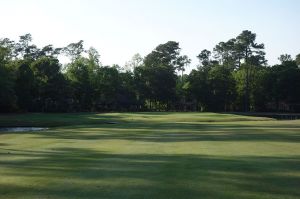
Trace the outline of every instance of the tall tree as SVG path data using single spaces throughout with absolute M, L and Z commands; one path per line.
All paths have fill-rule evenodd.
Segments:
M 175 66 L 178 72 L 181 72 L 181 80 L 183 83 L 183 74 L 185 70 L 186 67 L 191 63 L 191 59 L 186 55 L 182 55 L 184 56 L 179 56 L 177 59 L 177 61 L 176 66 Z
M 284 54 L 280 55 L 281 56 L 277 59 L 280 61 L 281 61 L 281 63 L 293 61 L 292 57 L 290 56 L 292 55 L 287 54 Z
M 186 85 L 188 94 L 191 98 L 195 100 L 195 106 L 197 107 L 193 108 L 198 111 L 205 111 L 209 110 L 209 103 L 211 100 L 210 92 L 210 88 L 208 80 L 208 71 L 199 68 L 198 70 L 192 70 L 188 77 L 187 82 L 188 80 L 188 84 Z
M 210 51 L 206 49 L 202 50 L 200 54 L 196 57 L 198 58 L 200 63 L 200 67 L 204 68 L 205 69 L 209 67 L 211 62 L 211 51 Z
M 65 53 L 63 54 L 65 54 L 70 58 L 72 62 L 79 58 L 80 58 L 80 57 L 85 50 L 84 49 L 83 42 L 84 44 L 83 40 L 80 40 L 80 41 L 76 43 L 72 43 L 70 44 L 66 47 L 61 50 Z
M 53 45 L 50 44 L 45 46 L 40 50 L 39 51 L 39 57 L 45 56 L 52 57 L 56 57 L 61 53 L 62 49 L 63 48 L 54 48 Z
M 217 58 L 218 59 L 220 64 L 229 67 L 234 68 L 239 66 L 240 58 L 240 53 L 239 55 L 240 49 L 239 51 L 239 46 L 237 43 L 236 39 L 230 39 L 229 41 L 225 42 L 220 42 L 214 49 L 215 58 Z
M 150 101 L 150 105 L 152 102 L 160 108 L 164 107 L 168 109 L 170 104 L 169 103 L 174 99 L 176 91 L 176 73 L 175 75 L 176 66 L 180 52 L 179 43 L 173 41 L 169 41 L 168 43 L 162 44 L 158 46 L 149 54 L 145 57 L 144 62 L 145 66 L 145 70 L 143 70 L 145 79 L 145 83 L 149 89 L 150 93 L 148 96 Z
M 31 45 L 32 39 L 32 38 L 31 34 L 27 34 L 20 36 L 19 42 L 15 44 L 15 49 L 18 55 L 19 53 L 23 59 L 29 59 L 33 60 L 37 59 L 37 58 L 39 54 L 39 50 L 36 45 L 32 44 Z
M 75 103 L 77 110 L 90 111 L 92 107 L 93 91 L 90 75 L 89 64 L 87 59 L 82 57 L 78 57 L 80 58 L 77 58 L 66 66 L 66 75 L 71 84 L 74 89 L 74 93 Z
M 235 99 L 236 94 L 235 91 L 236 84 L 230 69 L 227 67 L 223 65 L 216 65 L 216 66 L 212 68 L 209 72 L 208 81 L 210 92 L 211 99 L 209 103 L 209 106 L 210 110 L 215 111 L 227 111 L 232 110 L 232 106 Z
M 141 55 L 137 53 L 137 54 L 134 55 L 130 61 L 126 62 L 125 67 L 124 66 L 125 71 L 134 71 L 135 68 L 140 67 L 143 63 L 143 59 Z
M 300 67 L 300 55 L 299 53 L 296 57 L 296 60 L 295 60 L 298 66 Z
M 16 97 L 14 87 L 14 73 L 12 69 L 9 65 L 9 49 L 0 46 L 0 112 L 7 112 L 12 111 L 16 109 Z
M 15 61 L 16 73 L 15 89 L 17 98 L 17 104 L 19 109 L 23 111 L 31 111 L 32 109 L 33 104 L 34 96 L 37 96 L 35 90 L 36 92 L 35 81 L 35 77 L 30 65 L 32 63 L 28 60 L 21 60 L 19 61 Z
M 264 64 L 266 63 L 265 56 L 265 52 L 263 51 L 264 47 L 264 44 L 257 44 L 256 41 L 256 34 L 251 32 L 252 31 L 244 30 L 236 39 L 236 45 L 238 50 L 239 58 L 239 62 L 244 59 L 245 77 L 245 87 L 244 92 L 245 90 L 244 99 L 244 111 L 249 111 L 250 86 L 251 82 L 252 76 L 254 73 L 253 71 L 255 66 L 259 66 Z M 240 62 L 239 65 L 241 65 Z
M 35 61 L 31 64 L 31 68 L 34 74 L 35 78 L 35 85 L 37 89 L 37 94 L 35 97 L 35 106 L 36 104 L 35 110 L 45 111 L 47 112 L 62 111 L 66 108 L 67 99 L 71 97 L 69 94 L 68 86 L 67 82 L 64 77 L 61 73 L 61 66 L 58 59 L 50 57 L 41 57 Z

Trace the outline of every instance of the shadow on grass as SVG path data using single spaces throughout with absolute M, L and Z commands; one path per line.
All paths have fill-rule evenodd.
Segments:
M 229 112 L 228 114 L 230 114 L 239 116 L 256 117 L 261 117 L 272 118 L 278 120 L 299 120 L 300 118 L 300 114 L 298 113 L 289 113 L 281 112 L 283 113 L 277 112 Z M 227 114 L 227 113 L 221 113 L 223 114 Z
M 87 113 L 78 113 L 58 114 L 52 113 L 54 114 L 48 113 L 29 113 L 27 114 L 0 114 L 0 127 L 57 127 L 61 126 L 80 125 L 86 125 L 105 124 L 109 122 L 119 121 L 123 117 L 119 115 L 114 115 Z
M 199 141 L 268 141 L 291 142 L 300 142 L 300 130 L 299 126 L 273 126 L 245 125 L 213 124 L 206 124 L 172 123 L 174 124 L 162 123 L 129 123 L 124 124 L 93 126 L 66 128 L 36 133 L 32 134 L 37 134 L 36 138 L 46 137 L 58 139 L 92 140 L 111 140 L 115 139 L 150 142 L 176 142 Z
M 126 123 L 131 122 L 136 122 L 141 121 L 145 122 L 153 120 L 161 121 L 178 122 L 223 122 L 246 121 L 250 121 L 261 120 L 261 118 L 242 117 L 238 117 L 231 115 L 220 114 L 210 113 L 186 113 L 164 112 L 148 112 L 146 113 L 124 113 L 120 114 L 116 113 L 108 114 L 86 113 L 71 113 L 63 114 L 39 113 L 17 114 L 0 114 L 0 127 L 54 127 L 76 125 L 91 125 L 104 124 L 108 122 Z
M 50 151 L 42 151 L 10 150 L 10 155 L 4 152 L 0 154 L 5 159 L 0 159 L 0 174 L 2 179 L 7 178 L 11 181 L 0 181 L 0 195 L 4 198 L 18 197 L 27 198 L 105 198 L 109 199 L 120 198 L 225 198 L 238 198 L 242 199 L 263 198 L 300 198 L 300 157 L 232 157 L 191 155 L 125 154 L 113 154 L 86 149 L 72 148 L 61 148 Z M 15 183 L 11 183 L 13 179 L 19 179 Z M 15 159 L 8 159 L 11 155 Z

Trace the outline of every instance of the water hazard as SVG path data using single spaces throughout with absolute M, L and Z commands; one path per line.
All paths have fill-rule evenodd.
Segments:
M 0 127 L 0 132 L 25 132 L 40 131 L 46 130 L 49 128 L 41 127 L 2 127 L 1 129 Z

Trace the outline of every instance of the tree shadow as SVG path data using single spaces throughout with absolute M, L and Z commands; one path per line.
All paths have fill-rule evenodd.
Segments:
M 0 127 L 58 127 L 74 125 L 89 125 L 102 124 L 106 124 L 110 122 L 119 121 L 123 118 L 121 115 L 109 114 L 105 114 L 83 113 L 70 113 L 66 114 L 46 113 L 29 113 L 25 114 L 0 114 Z
M 136 141 L 153 142 L 177 142 L 200 141 L 263 141 L 296 142 L 300 142 L 299 126 L 292 126 L 284 125 L 280 126 L 258 125 L 227 124 L 187 123 L 151 123 L 128 123 L 109 125 L 96 125 L 85 127 L 70 128 L 66 127 L 66 128 L 35 133 L 35 138 L 42 138 L 46 137 L 58 139 L 92 140 L 112 140 L 116 139 Z
M 122 123 L 135 122 L 133 123 L 145 122 L 153 120 L 161 121 L 180 122 L 223 122 L 246 121 L 255 121 L 255 116 L 251 119 L 248 117 L 239 117 L 232 115 L 209 113 L 188 113 L 166 112 L 149 112 L 145 113 L 133 113 L 111 114 L 89 113 L 70 113 L 66 114 L 48 113 L 37 113 L 15 114 L 0 114 L 0 127 L 58 127 L 74 125 L 95 125 L 104 124 L 110 122 Z M 191 119 L 191 115 L 195 114 L 194 118 Z
M 300 157 L 298 156 L 284 158 L 280 157 L 271 157 L 237 156 L 232 157 L 218 156 L 188 155 L 135 154 L 115 154 L 80 148 L 59 148 L 49 151 L 21 150 L 11 150 L 10 154 L 2 153 L 0 155 L 9 157 L 0 160 L 0 172 L 2 179 L 10 179 L 10 181 L 0 180 L 0 195 L 4 198 L 93 198 L 106 198 L 110 199 L 119 198 L 232 198 L 248 199 L 257 198 L 300 198 Z M 15 158 L 9 159 L 10 155 Z
M 220 113 L 223 114 L 230 114 L 240 116 L 254 117 L 270 118 L 278 120 L 299 120 L 300 118 L 300 114 L 298 113 L 281 112 L 230 112 L 228 113 Z

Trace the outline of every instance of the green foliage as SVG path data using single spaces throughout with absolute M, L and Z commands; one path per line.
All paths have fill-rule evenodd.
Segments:
M 179 57 L 180 50 L 179 43 L 173 41 L 169 41 L 156 47 L 150 54 L 145 57 L 144 61 L 144 65 L 140 67 L 141 69 L 136 69 L 136 74 L 140 77 L 142 77 L 143 84 L 142 88 L 146 88 L 147 92 L 141 91 L 141 95 L 150 100 L 150 108 L 152 107 L 151 103 L 157 104 L 158 101 L 165 105 L 169 108 L 169 103 L 175 98 L 176 92 L 176 76 L 175 72 L 178 62 L 181 65 L 186 63 L 188 58 Z M 182 70 L 182 65 L 179 69 Z M 161 106 L 158 107 L 161 108 Z
M 69 92 L 68 83 L 61 72 L 60 73 L 61 67 L 57 58 L 49 57 L 40 57 L 31 64 L 31 68 L 35 77 L 34 83 L 36 88 L 35 93 L 34 105 L 33 110 L 45 111 L 48 112 L 67 111 L 67 102 Z
M 15 82 L 14 81 L 14 72 L 12 68 L 10 67 L 8 62 L 9 50 L 6 48 L 0 46 L 0 111 L 5 112 L 7 112 L 15 110 L 16 106 L 16 97 L 14 87 Z
M 211 55 L 211 52 L 205 49 L 196 57 L 199 59 L 201 65 L 200 66 L 204 68 L 206 68 L 210 65 L 211 57 L 210 59 Z
M 295 60 L 299 68 L 300 66 L 300 55 L 299 53 L 296 57 L 296 60 Z
M 287 62 L 293 61 L 291 55 L 287 54 L 282 54 L 284 55 L 279 55 L 281 56 L 277 59 L 280 60 L 283 65 L 284 63 Z
M 280 107 L 278 107 L 280 102 L 284 102 L 289 103 L 295 105 L 294 109 L 297 109 L 294 111 L 300 111 L 300 106 L 298 105 L 300 97 L 299 88 L 300 90 L 300 85 L 299 81 L 300 75 L 300 69 L 294 61 L 290 61 L 292 62 L 285 62 L 281 65 L 274 66 L 271 70 L 271 71 L 270 75 L 276 78 L 272 88 L 274 95 L 272 96 L 276 97 L 272 100 L 276 103 L 277 109 Z
M 188 79 L 189 84 L 188 91 L 191 98 L 196 100 L 196 104 L 195 105 L 197 110 L 201 111 L 205 111 L 209 108 L 206 106 L 208 106 L 210 99 L 210 89 L 208 79 L 208 75 L 207 71 L 201 70 L 192 70 L 192 71 L 189 76 Z
M 0 40 L 0 112 L 17 111 L 42 112 L 98 111 L 165 111 L 169 110 L 178 111 L 282 111 L 296 112 L 300 110 L 299 83 L 300 57 L 298 54 L 294 61 L 289 54 L 280 55 L 281 64 L 267 67 L 265 58 L 264 45 L 256 42 L 256 33 L 246 30 L 236 37 L 224 42 L 218 43 L 212 51 L 206 49 L 201 51 L 197 57 L 200 63 L 197 68 L 188 74 L 184 74 L 185 69 L 191 62 L 190 58 L 182 54 L 178 42 L 172 41 L 158 45 L 154 50 L 144 57 L 138 54 L 134 55 L 132 59 L 123 66 L 116 65 L 108 66 L 102 66 L 100 59 L 100 55 L 96 49 L 91 47 L 86 51 L 83 40 L 73 43 L 61 48 L 56 48 L 50 44 L 45 46 L 40 49 L 32 43 L 33 39 L 30 34 L 25 34 L 16 42 L 6 38 Z M 58 59 L 69 57 L 69 62 L 62 67 Z
M 79 110 L 83 110 L 87 111 L 91 109 L 92 105 L 92 98 L 93 94 L 92 83 L 91 78 L 92 74 L 90 74 L 89 66 L 88 61 L 86 58 L 80 57 L 76 59 L 71 63 L 67 65 L 67 68 L 66 75 L 74 89 L 75 107 L 79 109 Z
M 138 54 L 135 54 L 129 62 L 126 62 L 125 67 L 124 66 L 125 71 L 133 71 L 136 70 L 134 69 L 143 65 L 143 60 L 144 60 L 141 56 L 141 55 L 137 53 Z
M 16 76 L 15 89 L 17 97 L 17 102 L 19 109 L 23 110 L 24 111 L 30 111 L 32 108 L 34 99 L 37 95 L 36 87 L 35 83 L 35 75 L 30 66 L 31 63 L 27 60 L 18 61 L 14 63 L 16 68 Z
M 78 57 L 79 59 L 81 55 L 84 51 L 83 42 L 83 40 L 80 40 L 80 41 L 76 43 L 72 43 L 70 44 L 66 47 L 62 49 L 65 54 L 73 61 L 77 59 Z
M 236 83 L 234 79 L 230 69 L 224 66 L 216 66 L 209 71 L 209 77 L 210 91 L 211 99 L 209 103 L 209 110 L 218 111 L 224 111 L 232 110 L 233 102 L 235 98 L 235 85 L 236 87 L 235 82 Z

